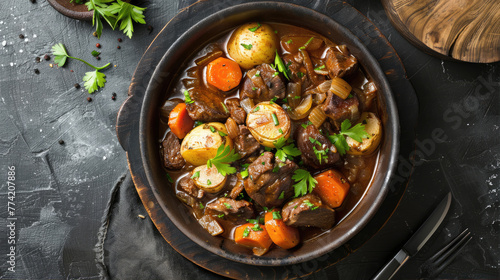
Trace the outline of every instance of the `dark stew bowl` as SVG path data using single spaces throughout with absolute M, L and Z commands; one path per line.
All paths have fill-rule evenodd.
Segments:
M 374 215 L 386 196 L 390 179 L 396 165 L 399 148 L 399 124 L 397 108 L 384 73 L 377 62 L 358 38 L 347 29 L 328 17 L 311 9 L 286 3 L 266 2 L 258 2 L 234 6 L 220 11 L 195 24 L 170 47 L 157 66 L 148 86 L 142 108 L 140 123 L 140 146 L 144 169 L 153 192 L 167 216 L 184 234 L 197 244 L 215 254 L 234 261 L 255 265 L 277 266 L 294 264 L 315 258 L 337 248 L 346 242 L 362 229 Z M 159 150 L 159 111 L 179 72 L 186 67 L 187 61 L 207 43 L 239 25 L 251 21 L 286 23 L 314 31 L 339 44 L 345 44 L 358 59 L 365 72 L 369 74 L 379 89 L 378 102 L 384 131 L 379 154 L 371 182 L 363 194 L 359 194 L 359 198 L 349 214 L 334 227 L 290 250 L 276 248 L 259 257 L 252 255 L 250 251 L 237 245 L 231 240 L 212 236 L 201 227 L 182 202 L 176 197 L 174 188 L 168 181 L 165 171 L 162 166 Z M 156 224 L 162 223 L 161 219 L 152 221 Z

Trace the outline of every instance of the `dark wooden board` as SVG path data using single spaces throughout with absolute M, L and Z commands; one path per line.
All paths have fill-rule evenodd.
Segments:
M 409 41 L 424 51 L 442 58 L 450 58 L 467 62 L 486 63 L 500 61 L 500 0 L 469 0 L 465 1 L 455 0 L 382 0 L 386 12 L 393 25 Z
M 382 227 L 395 210 L 405 190 L 409 173 L 397 172 L 385 201 L 375 216 L 361 232 L 341 247 L 325 255 L 302 264 L 278 267 L 259 267 L 233 262 L 213 254 L 207 251 L 190 240 L 169 221 L 156 226 L 164 238 L 175 250 L 194 263 L 218 274 L 237 279 L 253 279 L 260 278 L 289 279 L 308 275 L 338 262 L 360 247 Z M 165 52 L 175 39 L 199 19 L 200 19 L 231 4 L 211 1 L 200 1 L 183 10 L 164 27 L 143 56 L 133 76 L 129 91 L 129 97 L 120 110 L 117 125 L 117 133 L 121 144 L 126 151 L 130 170 L 138 193 L 153 221 L 157 217 L 165 215 L 148 184 L 142 165 L 141 156 L 138 147 L 139 116 L 145 91 L 155 67 Z M 348 4 L 339 2 L 323 3 L 299 1 L 304 6 L 312 8 L 327 15 L 348 28 L 366 45 L 374 57 L 377 58 L 389 81 L 400 111 L 400 120 L 402 129 L 400 154 L 403 159 L 408 159 L 410 153 L 413 149 L 414 131 L 416 124 L 418 108 L 416 96 L 412 87 L 408 80 L 403 66 L 395 51 L 387 40 L 369 20 Z M 232 1 L 232 5 L 250 1 Z M 313 269 L 299 269 L 304 266 Z M 409 160 L 402 160 L 407 164 Z

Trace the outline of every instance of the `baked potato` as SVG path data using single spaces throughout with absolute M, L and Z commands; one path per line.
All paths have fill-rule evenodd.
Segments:
M 188 162 L 196 166 L 198 166 L 206 164 L 208 160 L 213 158 L 216 156 L 217 150 L 221 145 L 228 145 L 233 148 L 233 141 L 228 137 L 228 133 L 224 124 L 216 122 L 212 122 L 197 126 L 189 132 L 183 140 L 181 146 L 181 156 Z
M 255 106 L 247 116 L 246 123 L 252 135 L 260 144 L 271 148 L 275 148 L 274 142 L 283 137 L 288 140 L 291 132 L 291 122 L 289 116 L 282 107 L 273 102 L 261 102 Z
M 240 65 L 244 69 L 249 69 L 257 65 L 264 63 L 272 63 L 274 60 L 276 51 L 279 45 L 279 40 L 273 29 L 267 24 L 262 24 L 254 22 L 245 24 L 234 31 L 229 40 L 227 46 L 227 51 L 230 57 Z
M 216 193 L 220 191 L 224 186 L 227 180 L 226 179 L 227 177 L 219 173 L 217 169 L 213 164 L 209 169 L 207 165 L 203 165 L 195 168 L 192 173 L 192 177 L 194 182 L 196 186 L 205 191 L 211 193 Z

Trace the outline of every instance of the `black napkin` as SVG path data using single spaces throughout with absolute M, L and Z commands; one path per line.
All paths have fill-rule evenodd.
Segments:
M 100 272 L 101 277 L 107 279 L 220 279 L 221 277 L 194 264 L 175 251 L 162 237 L 150 219 L 136 191 L 129 173 L 120 178 L 112 190 L 110 201 L 102 219 L 102 225 L 98 233 L 98 242 L 95 249 L 96 253 L 96 259 Z

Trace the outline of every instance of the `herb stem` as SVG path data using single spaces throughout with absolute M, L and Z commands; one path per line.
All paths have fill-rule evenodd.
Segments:
M 106 65 L 99 67 L 94 66 L 91 64 L 82 59 L 76 57 L 68 56 L 67 57 L 69 58 L 78 60 L 82 62 L 95 69 L 96 70 L 101 70 L 106 68 L 111 65 L 111 63 L 107 63 Z

